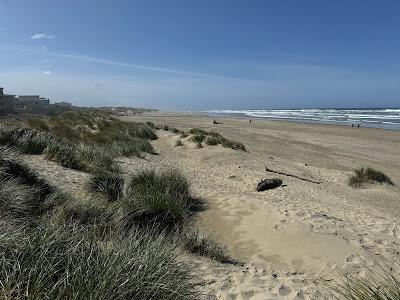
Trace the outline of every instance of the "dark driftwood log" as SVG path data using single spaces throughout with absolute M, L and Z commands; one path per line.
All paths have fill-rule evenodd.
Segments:
M 300 177 L 296 175 L 291 174 L 277 171 L 275 171 L 266 167 L 266 171 L 269 172 L 286 176 L 291 177 L 297 178 L 297 179 L 313 183 L 318 184 L 323 183 L 319 181 L 314 181 L 306 178 Z
M 276 188 L 282 185 L 282 180 L 278 178 L 275 178 L 271 179 L 265 179 L 260 182 L 257 186 L 257 191 L 263 191 Z

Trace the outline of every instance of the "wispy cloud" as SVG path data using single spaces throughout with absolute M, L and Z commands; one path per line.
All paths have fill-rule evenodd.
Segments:
M 55 35 L 53 34 L 41 33 L 37 33 L 33 35 L 30 38 L 33 40 L 42 40 L 44 39 L 51 40 L 55 38 Z
M 47 70 L 42 73 L 45 75 L 51 75 L 54 73 L 52 71 L 48 70 Z
M 252 81 L 257 81 L 238 77 L 234 77 L 200 72 L 195 72 L 176 69 L 170 68 L 166 68 L 155 66 L 134 64 L 130 63 L 122 62 L 90 56 L 84 55 L 77 53 L 68 53 L 62 52 L 50 51 L 46 48 L 41 47 L 41 49 L 36 48 L 17 45 L 0 44 L 0 48 L 10 49 L 23 52 L 44 55 L 50 56 L 59 57 L 87 62 L 128 68 L 165 73 L 180 75 L 184 75 L 194 77 L 201 77 L 219 79 L 233 80 Z

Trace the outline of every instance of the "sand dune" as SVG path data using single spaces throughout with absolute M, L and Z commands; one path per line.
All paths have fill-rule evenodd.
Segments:
M 236 265 L 218 263 L 204 258 L 196 259 L 193 268 L 206 283 L 202 287 L 207 299 L 322 299 L 318 292 L 337 272 L 362 273 L 362 264 L 373 264 L 376 258 L 385 261 L 399 260 L 400 242 L 400 167 L 400 132 L 361 128 L 356 130 L 348 127 L 256 120 L 251 123 L 242 119 L 222 119 L 223 124 L 213 125 L 210 118 L 190 115 L 153 114 L 124 118 L 135 121 L 151 121 L 157 124 L 164 124 L 185 130 L 194 127 L 218 131 L 227 137 L 244 143 L 248 149 L 248 153 L 218 146 L 207 146 L 199 149 L 190 141 L 184 141 L 184 146 L 174 147 L 179 135 L 161 130 L 157 132 L 159 139 L 152 142 L 158 155 L 147 155 L 146 159 L 132 158 L 122 158 L 118 160 L 124 171 L 128 173 L 147 168 L 163 169 L 174 168 L 180 169 L 190 179 L 193 195 L 207 202 L 207 209 L 196 214 L 193 221 L 202 230 L 224 245 L 229 255 L 243 263 Z M 87 179 L 86 174 L 65 169 L 51 162 L 44 162 L 40 156 L 29 157 L 30 165 L 58 185 L 79 193 Z M 356 189 L 346 185 L 353 168 L 364 165 L 371 166 L 386 173 L 397 186 L 389 186 L 376 184 Z M 260 179 L 278 177 L 283 180 L 283 186 L 264 192 L 257 192 L 255 188 Z M 264 171 L 266 167 L 323 183 L 317 184 Z

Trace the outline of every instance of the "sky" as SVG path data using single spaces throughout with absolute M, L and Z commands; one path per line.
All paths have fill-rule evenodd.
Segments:
M 400 107 L 400 1 L 342 0 L 156 0 L 0 0 L 0 86 L 4 87 L 7 94 L 39 94 L 54 101 L 68 101 L 81 106 L 124 106 L 182 110 L 285 108 L 380 107 Z

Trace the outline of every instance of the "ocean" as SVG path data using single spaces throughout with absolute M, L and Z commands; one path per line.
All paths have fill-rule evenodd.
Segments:
M 365 127 L 381 128 L 385 129 L 400 130 L 400 109 L 386 108 L 388 109 L 265 109 L 243 110 L 211 110 L 202 112 L 212 116 L 231 116 L 247 118 L 260 118 L 280 120 L 286 120 L 319 123 L 344 125 L 351 126 L 351 124 L 358 125 Z

